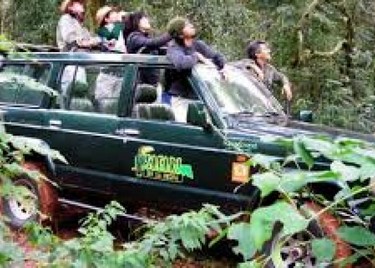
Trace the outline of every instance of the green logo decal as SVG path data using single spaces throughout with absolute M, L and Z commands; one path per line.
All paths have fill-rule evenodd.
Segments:
M 183 164 L 183 159 L 180 157 L 169 156 L 154 154 L 154 148 L 150 146 L 143 146 L 138 149 L 138 152 L 134 160 L 134 166 L 132 169 L 135 173 L 137 177 L 142 178 L 146 178 L 177 183 L 183 183 L 185 177 L 191 180 L 194 180 L 194 175 L 193 171 L 192 166 L 187 164 Z

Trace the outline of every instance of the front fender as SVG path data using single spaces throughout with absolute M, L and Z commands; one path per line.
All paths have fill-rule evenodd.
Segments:
M 14 147 L 25 153 L 25 161 L 35 161 L 42 162 L 45 166 L 48 172 L 54 177 L 56 174 L 55 160 L 61 161 L 66 163 L 65 157 L 63 157 L 56 151 L 51 148 L 48 143 L 40 139 L 21 136 L 13 136 L 11 142 Z

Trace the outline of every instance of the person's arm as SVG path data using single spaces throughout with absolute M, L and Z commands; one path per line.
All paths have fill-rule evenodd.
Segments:
M 99 44 L 100 43 L 100 39 L 99 37 L 91 36 L 90 32 L 85 28 L 84 28 L 78 24 L 74 23 L 74 21 L 69 19 L 68 17 L 63 17 L 60 21 L 59 23 L 60 31 L 64 43 L 68 44 L 68 46 L 76 46 L 84 48 L 90 48 Z
M 198 62 L 198 58 L 196 54 L 190 55 L 186 55 L 182 50 L 182 49 L 177 46 L 172 46 L 168 48 L 167 53 L 167 57 L 172 63 L 177 70 L 182 71 L 180 70 L 185 70 L 192 69 Z
M 140 33 L 138 35 L 138 33 L 130 36 L 129 41 L 129 43 L 132 43 L 132 46 L 139 49 L 143 47 L 150 49 L 156 49 L 161 47 L 165 45 L 170 41 L 171 41 L 171 36 L 168 34 L 164 34 L 158 37 L 151 38 L 144 35 Z
M 66 16 L 63 16 L 60 20 L 58 24 L 59 29 L 63 42 L 70 45 L 70 44 L 77 43 L 79 36 L 79 32 L 75 26 L 72 20 L 68 19 L 70 18 Z
M 224 56 L 220 53 L 216 51 L 215 51 L 205 43 L 203 41 L 199 40 L 195 42 L 195 47 L 198 53 L 200 53 L 205 57 L 212 60 L 213 62 L 217 67 L 220 70 L 224 68 L 225 62 Z
M 282 89 L 282 93 L 285 94 L 286 98 L 290 101 L 291 99 L 292 101 L 293 95 L 291 87 L 291 84 L 287 76 L 281 72 L 277 70 L 274 66 L 271 66 L 274 80 L 282 83 L 283 87 Z

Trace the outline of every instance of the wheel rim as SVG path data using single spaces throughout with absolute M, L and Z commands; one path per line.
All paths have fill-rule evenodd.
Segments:
M 35 202 L 32 201 L 33 205 L 30 205 L 30 202 L 23 201 L 12 199 L 11 198 L 8 202 L 10 210 L 15 217 L 21 220 L 26 220 L 30 218 L 34 215 L 35 215 L 36 210 L 36 206 Z
M 16 199 L 17 198 L 12 198 L 8 199 L 8 203 L 9 209 L 13 216 L 18 219 L 24 221 L 28 220 L 36 214 L 38 210 L 38 204 L 37 200 L 33 194 L 33 190 L 31 186 L 30 185 L 26 185 L 20 184 L 18 181 L 17 185 L 24 187 L 29 191 L 31 195 L 24 196 L 20 198 Z
M 340 239 L 336 233 L 340 225 L 337 219 L 327 212 L 323 212 L 316 220 L 315 229 L 311 226 L 312 229 L 306 230 L 291 237 L 286 238 L 284 241 L 280 241 L 279 232 L 276 236 L 272 243 L 272 249 L 279 249 L 281 256 L 280 256 L 284 264 L 284 268 L 296 268 L 303 267 L 310 268 L 317 267 L 317 259 L 313 254 L 311 241 L 316 238 L 327 237 L 335 243 L 336 249 L 334 260 L 347 259 L 351 254 L 350 246 Z M 301 208 L 303 215 L 307 217 L 316 214 L 322 210 L 322 207 L 312 202 L 308 203 L 305 203 Z M 323 267 L 339 267 L 339 265 L 328 264 Z M 345 268 L 351 267 L 351 265 L 346 265 Z M 274 267 L 273 265 L 268 267 Z
M 311 243 L 312 235 L 307 232 L 303 232 L 298 234 L 294 237 L 289 238 L 283 245 L 281 249 L 281 257 L 284 262 L 286 267 L 290 268 L 304 267 L 309 268 L 316 267 L 316 258 L 313 256 L 312 251 Z

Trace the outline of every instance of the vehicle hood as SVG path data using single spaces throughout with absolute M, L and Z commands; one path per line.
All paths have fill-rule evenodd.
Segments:
M 228 137 L 240 138 L 242 136 L 245 140 L 247 136 L 256 137 L 263 138 L 261 137 L 280 138 L 291 138 L 297 135 L 305 135 L 310 136 L 323 135 L 328 136 L 333 138 L 342 137 L 364 140 L 370 142 L 375 142 L 375 136 L 367 134 L 360 133 L 353 131 L 336 128 L 314 124 L 290 120 L 280 124 L 273 122 L 267 122 L 267 120 L 261 119 L 253 119 L 249 120 L 239 121 L 231 127 L 228 133 Z

